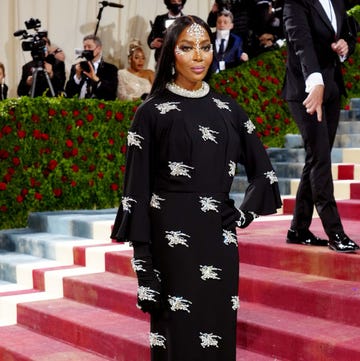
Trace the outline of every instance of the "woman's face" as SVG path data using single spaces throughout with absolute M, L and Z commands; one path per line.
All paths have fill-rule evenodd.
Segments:
M 183 30 L 176 43 L 175 50 L 175 83 L 183 88 L 191 90 L 197 89 L 201 87 L 201 82 L 205 77 L 212 62 L 213 56 L 212 46 L 210 38 L 206 30 L 198 24 L 194 23 Z
M 135 71 L 141 71 L 144 67 L 145 60 L 145 56 L 142 50 L 138 49 L 134 51 L 130 58 L 130 67 Z

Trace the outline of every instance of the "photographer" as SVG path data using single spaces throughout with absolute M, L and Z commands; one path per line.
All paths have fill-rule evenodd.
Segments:
M 84 37 L 83 42 L 83 51 L 82 56 L 77 63 L 72 66 L 69 79 L 65 90 L 67 97 L 72 97 L 77 96 L 80 98 L 94 98 L 108 100 L 116 100 L 118 82 L 117 73 L 118 69 L 115 65 L 105 62 L 102 57 L 102 44 L 100 38 L 95 35 L 89 35 Z
M 60 95 L 64 88 L 66 76 L 65 75 L 65 66 L 64 62 L 57 59 L 52 55 L 48 53 L 48 49 L 49 43 L 48 39 L 44 37 L 43 39 L 45 47 L 40 46 L 34 50 L 32 50 L 32 55 L 33 59 L 22 67 L 22 74 L 21 79 L 18 85 L 17 92 L 18 96 L 27 96 L 32 94 L 30 94 L 34 79 L 34 72 L 40 68 L 44 70 L 37 73 L 36 82 L 34 92 L 34 96 L 40 96 L 45 93 L 48 96 L 52 96 L 47 80 L 44 73 L 47 72 L 54 91 L 55 95 Z

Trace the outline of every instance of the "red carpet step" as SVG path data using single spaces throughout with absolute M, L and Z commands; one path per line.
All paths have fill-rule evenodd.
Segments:
M 0 327 L 0 361 L 38 361 L 42 360 L 47 361 L 105 361 L 109 359 L 82 350 L 78 348 L 32 331 L 24 327 L 15 325 L 15 326 Z

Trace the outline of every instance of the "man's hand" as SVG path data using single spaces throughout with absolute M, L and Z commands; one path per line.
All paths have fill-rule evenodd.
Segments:
M 349 50 L 347 42 L 343 39 L 339 39 L 338 41 L 331 44 L 331 46 L 332 50 L 340 56 L 342 57 L 346 57 L 348 53 Z
M 317 118 L 320 123 L 322 120 L 322 107 L 324 91 L 324 86 L 322 85 L 316 85 L 311 89 L 309 94 L 304 101 L 303 104 L 306 108 L 307 113 L 312 114 L 317 113 Z

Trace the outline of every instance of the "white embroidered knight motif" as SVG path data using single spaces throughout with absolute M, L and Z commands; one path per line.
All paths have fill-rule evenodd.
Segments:
M 200 198 L 201 209 L 203 212 L 214 211 L 218 213 L 219 212 L 218 208 L 218 204 L 220 204 L 220 202 L 216 200 L 211 197 L 201 197 L 200 195 L 199 199 Z
M 233 310 L 237 310 L 238 309 L 240 304 L 239 301 L 239 297 L 237 296 L 232 296 L 231 299 L 232 308 Z
M 213 279 L 220 280 L 219 276 L 217 271 L 221 271 L 221 269 L 219 268 L 213 267 L 215 266 L 200 265 L 201 279 L 204 280 Z
M 131 212 L 132 205 L 131 202 L 133 202 L 137 203 L 138 202 L 134 199 L 130 197 L 125 197 L 127 196 L 123 197 L 121 202 L 122 204 L 123 209 L 124 211 L 128 211 L 130 214 Z
M 212 347 L 219 347 L 218 344 L 218 340 L 219 340 L 223 339 L 219 336 L 212 333 L 204 333 L 200 332 L 200 335 L 201 345 L 203 348 Z
M 278 182 L 278 179 L 274 171 L 272 170 L 264 173 L 265 177 L 269 179 L 271 185 L 272 184 Z
M 184 162 L 173 162 L 169 161 L 170 175 L 175 176 L 185 176 L 189 178 L 191 178 L 190 174 L 189 173 L 190 169 L 194 169 L 194 167 L 188 166 L 184 164 L 182 163 Z
M 249 134 L 252 134 L 253 132 L 256 128 L 252 121 L 249 118 L 248 121 L 245 122 L 244 125 L 247 130 L 248 135 Z
M 230 103 L 228 102 L 224 102 L 219 99 L 213 98 L 212 98 L 214 102 L 220 110 L 221 109 L 225 109 L 231 112 L 231 110 L 228 105 Z
M 149 335 L 150 347 L 154 347 L 157 346 L 162 347 L 165 349 L 166 349 L 165 342 L 166 342 L 166 338 L 158 333 L 149 332 L 151 333 Z
M 229 230 L 225 230 L 224 228 L 223 232 L 224 242 L 225 245 L 235 244 L 234 245 L 238 246 L 237 237 L 235 233 Z
M 191 313 L 190 312 L 189 308 L 192 303 L 191 301 L 187 300 L 182 297 L 170 296 L 169 294 L 168 299 L 168 301 L 170 305 L 170 309 L 173 311 L 185 311 L 189 313 Z
M 235 162 L 230 160 L 229 165 L 229 173 L 228 171 L 229 176 L 233 177 L 235 176 L 236 168 L 236 164 Z
M 146 270 L 143 266 L 144 262 L 145 263 L 147 262 L 144 260 L 132 258 L 131 261 L 132 268 L 134 271 L 135 272 L 141 271 L 146 272 Z
M 141 149 L 142 149 L 141 142 L 144 138 L 136 133 L 137 132 L 133 132 L 129 131 L 127 136 L 127 140 L 128 146 L 135 146 Z
M 138 297 L 140 301 L 145 300 L 149 301 L 156 302 L 155 295 L 158 294 L 159 294 L 159 292 L 154 290 L 149 287 L 141 286 L 139 286 L 138 289 Z
M 165 199 L 158 196 L 157 194 L 153 193 L 150 201 L 150 206 L 154 208 L 161 209 L 161 206 L 160 201 L 164 201 Z
M 176 245 L 183 245 L 189 248 L 188 241 L 185 237 L 190 238 L 190 236 L 180 231 L 165 231 L 166 234 L 165 237 L 169 242 L 168 244 L 170 247 L 174 247 Z
M 206 127 L 199 125 L 199 130 L 202 134 L 202 139 L 205 141 L 209 140 L 217 144 L 218 144 L 216 140 L 215 134 L 219 134 L 219 132 L 212 130 L 208 127 Z
M 177 106 L 177 104 L 180 104 L 180 102 L 164 102 L 166 103 L 156 104 L 155 103 L 156 108 L 160 111 L 160 114 L 165 114 L 172 110 L 182 111 Z

